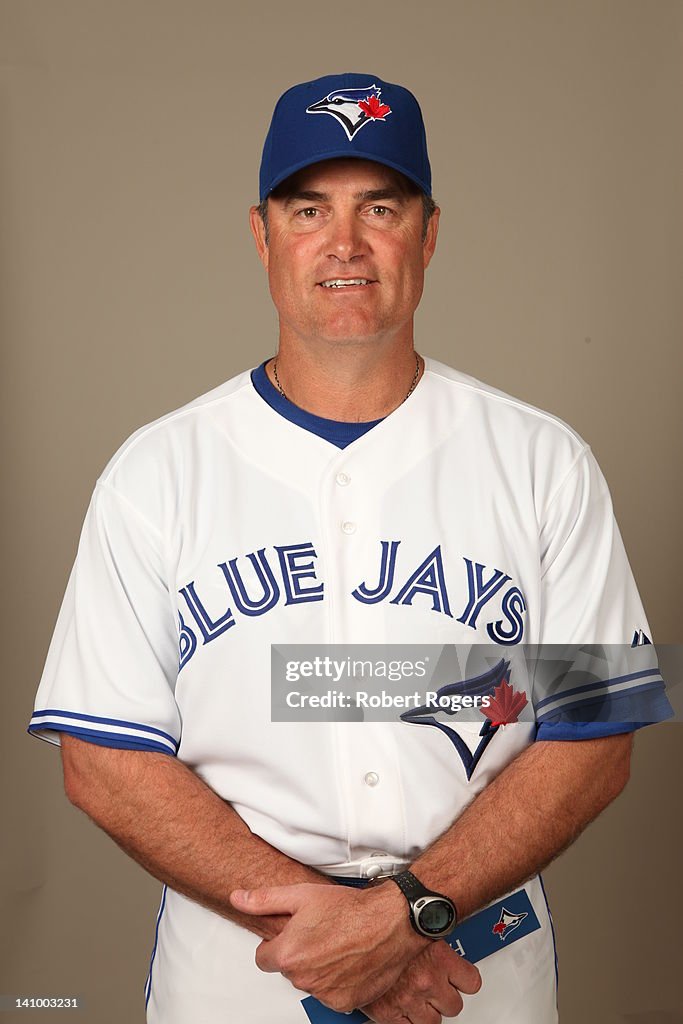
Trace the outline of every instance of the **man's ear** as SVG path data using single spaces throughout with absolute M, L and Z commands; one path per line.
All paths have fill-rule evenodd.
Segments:
M 265 269 L 268 270 L 269 252 L 266 237 L 265 225 L 261 216 L 258 206 L 252 206 L 249 212 L 250 228 L 256 244 L 258 255 Z
M 428 223 L 425 238 L 423 244 L 423 264 L 425 269 L 427 268 L 435 251 L 438 232 L 440 212 L 440 208 L 437 206 Z

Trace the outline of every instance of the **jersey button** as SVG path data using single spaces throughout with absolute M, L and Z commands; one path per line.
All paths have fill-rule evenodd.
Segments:
M 347 486 L 350 482 L 351 478 L 347 473 L 343 472 L 339 472 L 336 476 L 336 483 L 340 486 Z
M 352 521 L 345 521 L 341 524 L 341 528 L 344 533 L 348 535 L 355 533 L 356 529 L 356 523 Z
M 364 778 L 365 784 L 371 787 L 376 786 L 379 782 L 379 776 L 376 772 L 372 771 L 365 774 Z
M 368 879 L 372 879 L 376 878 L 383 873 L 383 866 L 379 864 L 375 865 L 371 865 L 365 870 L 365 875 Z

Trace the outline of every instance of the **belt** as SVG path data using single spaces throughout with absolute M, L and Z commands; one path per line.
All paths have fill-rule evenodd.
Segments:
M 341 864 L 316 866 L 317 870 L 344 883 L 350 880 L 378 881 L 383 880 L 409 868 L 411 862 L 403 858 L 399 858 L 383 853 L 374 853 L 367 857 Z

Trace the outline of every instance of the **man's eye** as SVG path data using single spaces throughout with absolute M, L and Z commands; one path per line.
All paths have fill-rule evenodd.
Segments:
M 391 212 L 387 207 L 380 205 L 376 205 L 371 208 L 373 214 L 380 217 L 384 217 Z
M 312 219 L 316 216 L 318 212 L 316 208 L 305 208 L 297 212 L 297 216 L 298 216 L 302 219 Z

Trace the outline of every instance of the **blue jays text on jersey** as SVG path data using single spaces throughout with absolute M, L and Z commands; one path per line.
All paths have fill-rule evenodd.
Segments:
M 257 616 L 265 614 L 283 600 L 286 606 L 324 600 L 324 581 L 318 578 L 315 566 L 316 550 L 312 540 L 299 543 L 273 546 L 270 557 L 265 547 L 244 555 L 257 579 L 258 591 L 250 593 L 236 556 L 220 563 L 216 567 L 225 580 L 228 605 L 220 614 L 208 610 L 201 596 L 201 587 L 194 579 L 180 589 L 195 628 L 180 614 L 180 669 L 192 658 L 198 647 L 198 636 L 204 646 L 237 625 L 238 615 Z M 441 545 L 437 545 L 412 572 L 398 567 L 400 540 L 382 540 L 378 567 L 373 578 L 364 577 L 351 592 L 351 597 L 364 604 L 374 604 L 385 601 L 395 605 L 412 605 L 415 600 L 425 601 L 434 612 L 454 618 L 444 567 Z M 481 611 L 498 595 L 496 607 L 500 617 L 484 621 L 489 640 L 502 645 L 516 645 L 523 640 L 526 604 L 522 591 L 503 570 L 486 566 L 463 555 L 468 599 L 457 615 L 457 621 L 472 629 L 477 629 Z

